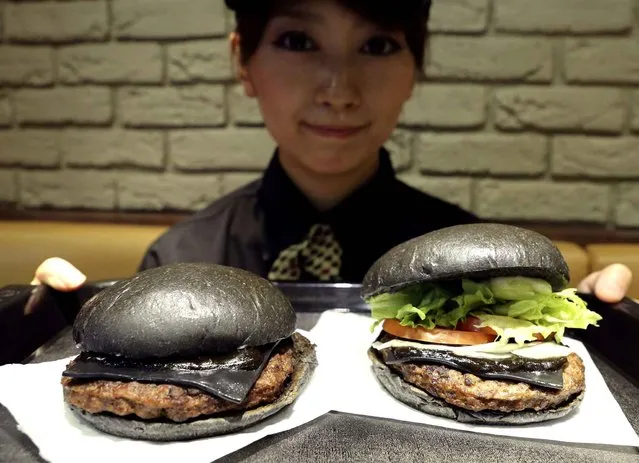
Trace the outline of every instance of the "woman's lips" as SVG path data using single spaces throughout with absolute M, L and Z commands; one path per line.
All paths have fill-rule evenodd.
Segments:
M 351 137 L 361 132 L 368 127 L 368 125 L 350 126 L 340 126 L 318 125 L 306 123 L 305 122 L 301 125 L 306 129 L 318 135 L 325 137 L 342 139 Z

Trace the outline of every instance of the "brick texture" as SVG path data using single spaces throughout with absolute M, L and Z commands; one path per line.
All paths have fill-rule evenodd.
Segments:
M 53 69 L 52 50 L 48 47 L 37 47 L 12 46 L 8 45 L 6 46 L 0 46 L 0 84 L 6 84 L 20 86 L 38 86 L 50 84 L 53 79 Z
M 232 79 L 232 74 L 229 42 L 224 39 L 187 42 L 168 46 L 168 71 L 170 80 L 177 83 L 219 81 Z
M 234 85 L 229 90 L 229 96 L 228 94 L 230 108 L 231 118 L 234 124 L 241 126 L 260 126 L 264 123 L 257 100 L 253 98 L 245 97 L 242 85 Z
M 417 86 L 411 99 L 406 103 L 400 122 L 409 126 L 439 128 L 460 128 L 464 129 L 477 128 L 485 122 L 485 91 L 481 86 L 429 84 Z
M 429 27 L 432 32 L 459 33 L 465 34 L 470 33 L 480 33 L 486 30 L 488 23 L 488 0 L 448 0 L 433 2 Z
M 634 178 L 639 177 L 639 137 L 625 137 L 611 140 L 605 138 L 583 137 L 557 137 L 554 141 L 552 170 L 554 174 L 579 178 L 584 177 L 601 177 Z
M 458 81 L 511 81 L 534 82 L 549 82 L 552 78 L 552 44 L 549 40 L 528 38 L 467 37 L 437 36 L 432 39 L 432 51 L 426 72 L 429 77 Z
M 16 183 L 16 172 L 9 170 L 0 169 L 0 203 L 12 203 L 17 201 L 17 193 L 18 191 Z
M 639 133 L 639 91 L 635 91 L 633 95 L 633 108 L 632 112 L 634 115 L 633 119 L 631 123 L 632 127 L 634 131 Z
M 398 129 L 394 131 L 385 146 L 390 151 L 391 157 L 391 162 L 395 170 L 399 172 L 409 169 L 412 164 L 412 152 L 414 141 L 414 137 L 412 132 Z
M 195 210 L 259 177 L 270 159 L 276 143 L 267 133 L 257 100 L 246 97 L 235 75 L 227 34 L 235 28 L 234 15 L 225 9 L 223 0 L 0 0 L 0 201 L 15 203 L 15 207 L 80 208 L 111 210 Z M 533 220 L 595 223 L 607 228 L 639 226 L 639 0 L 438 0 L 433 3 L 425 69 L 386 146 L 399 177 L 419 189 L 496 220 Z
M 515 175 L 519 174 L 525 176 L 542 174 L 546 169 L 546 149 L 547 143 L 545 137 L 536 135 L 452 134 L 442 134 L 438 135 L 424 134 L 419 136 L 416 144 L 415 153 L 419 169 L 426 173 L 494 175 Z
M 471 179 L 465 178 L 441 177 L 432 177 L 417 175 L 402 175 L 398 177 L 409 185 L 419 190 L 443 199 L 458 205 L 463 208 L 470 210 L 471 206 L 471 187 L 472 189 Z
M 62 2 L 10 2 L 5 5 L 5 35 L 9 40 L 27 42 L 50 42 L 93 41 L 106 39 L 108 32 L 108 14 L 106 0 L 74 0 Z
M 625 96 L 620 90 L 593 88 L 586 89 L 568 88 L 519 88 L 500 89 L 496 92 L 494 100 L 496 125 L 503 130 L 527 130 L 620 133 L 623 128 L 627 106 Z
M 631 38 L 621 38 L 599 39 L 585 39 L 571 40 L 566 44 L 565 59 L 565 70 L 566 80 L 571 83 L 598 83 L 611 84 L 620 83 L 639 84 L 639 40 Z
M 70 84 L 85 83 L 161 83 L 163 78 L 163 66 L 160 46 L 155 44 L 82 44 L 65 47 L 59 50 L 58 60 L 59 64 L 59 77 L 61 82 Z
M 636 182 L 620 184 L 619 199 L 615 215 L 616 224 L 625 227 L 639 227 L 639 184 Z
M 192 210 L 201 208 L 220 197 L 220 177 L 215 175 L 205 175 L 195 174 L 191 175 L 138 173 L 131 173 L 118 178 L 117 188 L 119 205 L 121 209 L 130 210 Z
M 72 123 L 80 125 L 87 125 L 106 124 L 110 122 L 112 117 L 111 94 L 108 88 L 86 86 L 79 88 L 69 88 L 61 87 L 49 89 L 23 89 L 15 92 L 15 102 L 17 117 L 20 123 L 53 124 L 61 124 Z
M 138 167 L 161 168 L 164 163 L 163 137 L 161 132 L 151 131 L 94 129 L 84 130 L 71 129 L 60 133 L 59 140 L 59 148 L 63 162 L 67 165 L 75 167 Z
M 603 185 L 583 183 L 559 183 L 507 180 L 500 181 L 494 180 L 481 180 L 477 188 L 477 214 L 487 218 L 498 219 L 576 221 L 601 223 L 605 222 L 608 216 L 609 196 L 609 187 Z
M 258 171 L 264 169 L 273 153 L 275 146 L 273 141 L 266 131 L 258 129 L 242 129 L 236 131 L 228 130 L 218 131 L 192 130 L 172 132 L 170 136 L 170 159 L 174 166 L 182 170 L 254 170 Z
M 0 166 L 5 165 L 12 165 L 30 167 L 54 167 L 58 165 L 60 157 L 57 143 L 58 131 L 52 130 L 26 130 L 22 131 L 0 131 Z
M 201 126 L 215 126 L 224 125 L 226 118 L 224 107 L 224 90 L 222 86 L 214 86 L 196 85 L 194 86 L 155 88 L 124 88 L 119 94 L 119 106 L 122 121 L 126 126 L 135 127 L 143 127 L 147 126 L 162 127 Z
M 495 21 L 496 29 L 500 32 L 585 34 L 616 33 L 627 31 L 632 27 L 632 0 L 607 0 L 603 1 L 595 0 L 537 0 L 533 2 L 528 0 L 495 0 Z
M 20 194 L 22 204 L 29 207 L 43 207 L 105 209 L 112 209 L 116 206 L 115 183 L 115 177 L 114 173 L 78 170 L 63 170 L 58 172 L 50 172 L 28 171 L 21 172 L 20 180 L 21 190 Z
M 12 120 L 12 113 L 13 113 L 9 95 L 8 93 L 3 93 L 0 89 L 0 126 L 6 126 L 11 124 Z
M 167 39 L 220 36 L 225 34 L 224 5 L 223 0 L 183 0 L 178 2 L 171 0 L 113 0 L 113 9 L 114 33 L 118 38 L 137 39 Z

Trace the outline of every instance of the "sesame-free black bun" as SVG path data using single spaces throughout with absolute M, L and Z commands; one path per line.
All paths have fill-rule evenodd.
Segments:
M 583 391 L 557 407 L 540 410 L 525 410 L 509 412 L 501 412 L 488 410 L 484 411 L 475 411 L 459 408 L 448 403 L 407 382 L 398 374 L 380 360 L 373 349 L 369 349 L 368 355 L 372 363 L 372 370 L 378 381 L 393 397 L 411 407 L 431 415 L 438 416 L 466 423 L 497 425 L 522 425 L 559 419 L 569 414 L 579 406 L 583 398 Z
M 539 233 L 526 229 L 509 225 L 489 223 L 478 223 L 452 226 L 434 231 L 412 239 L 396 246 L 380 257 L 370 268 L 363 279 L 361 293 L 364 299 L 383 293 L 396 291 L 414 283 L 465 278 L 472 279 L 481 279 L 505 276 L 520 276 L 544 279 L 552 285 L 553 291 L 558 291 L 565 288 L 569 280 L 569 272 L 568 267 L 561 253 L 551 240 Z
M 119 281 L 103 290 L 85 303 L 74 322 L 73 337 L 81 350 L 122 356 L 131 359 L 163 358 L 173 356 L 188 356 L 220 354 L 233 351 L 242 346 L 261 346 L 290 336 L 295 331 L 296 315 L 288 298 L 268 281 L 250 272 L 236 268 L 208 263 L 175 263 L 143 271 L 128 279 Z

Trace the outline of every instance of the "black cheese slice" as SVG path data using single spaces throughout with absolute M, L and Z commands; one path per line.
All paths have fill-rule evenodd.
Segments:
M 262 346 L 242 348 L 233 354 L 214 357 L 201 357 L 193 359 L 176 359 L 165 361 L 155 359 L 143 360 L 134 360 L 94 353 L 84 352 L 74 359 L 63 373 L 64 376 L 80 379 L 98 380 L 98 379 L 170 384 L 187 387 L 195 387 L 207 393 L 237 404 L 242 403 L 262 372 L 278 343 L 277 342 Z
M 410 347 L 385 348 L 381 352 L 386 364 L 390 365 L 413 362 L 433 363 L 450 367 L 463 372 L 470 373 L 484 379 L 496 379 L 517 381 L 537 386 L 554 389 L 563 389 L 563 366 L 566 361 L 566 357 L 539 360 L 522 358 L 512 355 L 506 359 L 485 359 L 456 355 L 449 351 L 418 349 Z

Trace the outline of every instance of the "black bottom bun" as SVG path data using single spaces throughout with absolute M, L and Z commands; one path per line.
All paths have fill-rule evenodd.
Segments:
M 494 411 L 478 411 L 466 410 L 449 404 L 443 400 L 433 396 L 403 380 L 401 376 L 394 372 L 380 360 L 375 351 L 371 348 L 367 353 L 372 363 L 372 369 L 379 382 L 391 395 L 400 401 L 416 409 L 428 414 L 447 418 L 466 423 L 503 425 L 501 424 L 514 425 L 527 424 L 558 419 L 564 417 L 578 407 L 583 398 L 583 391 L 578 395 L 568 402 L 554 408 L 540 411 L 529 410 L 506 413 Z
M 140 440 L 159 441 L 178 441 L 209 437 L 238 431 L 256 424 L 277 413 L 295 401 L 312 375 L 317 363 L 314 346 L 304 336 L 298 335 L 293 337 L 294 341 L 294 353 L 296 361 L 296 368 L 289 382 L 281 396 L 274 402 L 247 411 L 232 413 L 227 415 L 198 419 L 182 423 L 176 423 L 164 421 L 145 421 L 141 419 L 122 417 L 106 413 L 93 414 L 67 403 L 68 408 L 78 417 L 102 432 L 122 437 Z

